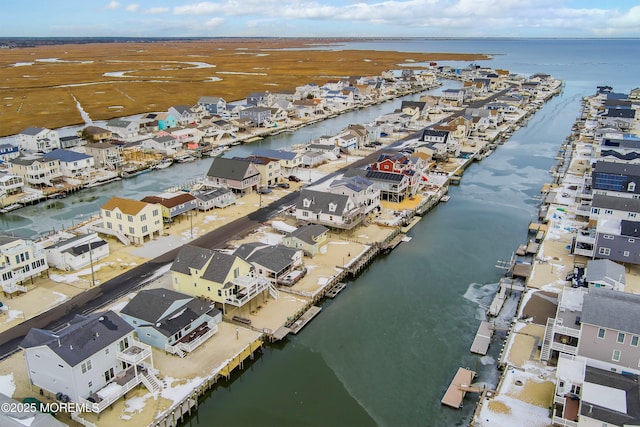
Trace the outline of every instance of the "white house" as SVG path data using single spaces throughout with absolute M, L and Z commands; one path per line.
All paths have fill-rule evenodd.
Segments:
M 39 275 L 48 270 L 48 266 L 46 258 L 45 252 L 32 241 L 27 239 L 0 234 L 0 283 L 4 292 L 9 293 L 13 293 L 19 291 L 26 292 L 27 288 L 22 284 L 27 280 Z
M 89 177 L 95 168 L 94 158 L 90 155 L 69 150 L 61 149 L 56 149 L 42 156 L 46 159 L 59 160 L 61 176 L 71 178 Z
M 114 134 L 114 138 L 118 138 L 125 141 L 134 141 L 139 135 L 140 130 L 140 126 L 139 122 L 127 120 L 119 119 L 110 119 L 106 124 L 106 129 L 110 131 Z
M 171 135 L 165 135 L 163 136 L 156 136 L 142 141 L 142 145 L 144 149 L 152 150 L 165 155 L 172 156 L 178 153 L 182 148 L 182 142 L 175 137 Z
M 108 256 L 110 252 L 108 243 L 102 239 L 98 237 L 97 233 L 92 233 L 78 236 L 58 242 L 44 249 L 47 261 L 50 266 L 64 271 L 78 270 L 98 261 Z
M 60 141 L 58 131 L 37 127 L 28 127 L 20 133 L 16 135 L 16 139 L 18 142 L 21 149 L 37 152 L 47 152 L 60 147 Z

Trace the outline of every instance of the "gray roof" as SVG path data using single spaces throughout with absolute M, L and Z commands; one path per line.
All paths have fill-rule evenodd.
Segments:
M 250 262 L 258 264 L 266 268 L 271 271 L 278 273 L 288 267 L 293 263 L 293 258 L 297 250 L 281 245 L 274 246 L 262 244 L 262 247 L 255 248 L 246 259 Z
M 332 189 L 338 186 L 342 186 L 343 185 L 355 192 L 361 192 L 372 186 L 373 186 L 373 182 L 365 177 L 359 176 L 356 175 L 335 180 L 331 182 L 330 187 Z
M 640 295 L 617 291 L 598 288 L 592 288 L 587 295 L 584 295 L 581 321 L 584 323 L 628 333 L 640 334 Z
M 212 250 L 189 245 L 182 246 L 169 271 L 173 271 L 184 274 L 190 274 L 189 268 L 202 269 L 211 258 L 213 254 Z
M 640 391 L 638 385 L 638 376 L 630 374 L 623 375 L 589 366 L 586 365 L 584 383 L 596 384 L 623 391 L 625 396 L 626 404 L 626 413 L 621 412 L 601 406 L 583 399 L 580 406 L 581 410 L 581 415 L 612 425 L 620 426 L 627 425 L 640 425 Z
M 217 104 L 221 99 L 220 97 L 208 96 L 201 96 L 199 99 L 198 104 Z
M 288 234 L 288 236 L 294 237 L 304 242 L 312 245 L 316 243 L 315 239 L 319 236 L 329 231 L 327 227 L 321 225 L 315 224 L 311 224 L 304 226 L 300 227 L 293 231 Z
M 216 188 L 208 190 L 201 190 L 195 191 L 191 193 L 195 198 L 199 200 L 206 201 L 212 200 L 217 198 L 223 196 L 228 193 L 232 193 L 232 191 L 228 189 L 220 187 L 222 188 Z
M 595 173 L 607 173 L 623 175 L 632 176 L 640 176 L 640 164 L 633 164 L 616 162 L 606 161 L 601 161 L 596 162 L 594 170 Z
M 21 240 L 22 238 L 14 236 L 4 235 L 6 234 L 0 234 L 0 246 L 2 246 L 6 244 L 11 243 L 18 240 Z
M 50 331 L 36 328 L 32 328 L 19 345 L 25 349 L 43 346 L 47 346 L 70 366 L 74 366 L 130 333 L 134 330 L 129 324 L 112 311 L 107 311 L 102 313 L 95 313 L 87 316 L 77 315 L 71 320 L 70 325 L 61 330 L 56 334 Z
M 233 254 L 241 257 L 247 260 L 257 249 L 264 247 L 269 246 L 268 244 L 260 242 L 249 242 L 239 246 L 233 253 Z
M 610 196 L 598 194 L 594 194 L 592 201 L 592 208 L 600 208 L 632 212 L 640 212 L 640 199 L 624 197 L 620 197 Z
M 191 108 L 189 106 L 185 105 L 175 105 L 171 107 L 181 115 L 186 113 L 189 114 L 193 114 L 193 112 Z
M 241 258 L 235 255 L 231 255 L 218 251 L 213 251 L 213 257 L 207 268 L 203 273 L 202 278 L 208 280 L 218 283 L 223 283 L 228 275 L 236 259 Z
M 247 160 L 237 159 L 232 159 L 221 157 L 214 157 L 210 167 L 207 173 L 207 176 L 241 181 L 245 178 L 247 171 L 251 164 L 251 162 Z
M 265 157 L 272 158 L 282 160 L 293 160 L 298 154 L 294 152 L 282 150 L 267 149 L 261 148 L 253 150 L 252 155 L 255 156 Z
M 307 189 L 303 189 L 297 201 L 296 205 L 296 209 L 309 210 L 317 214 L 324 213 L 340 216 L 345 210 L 349 197 L 345 195 L 335 194 L 318 191 Z M 332 211 L 329 210 L 329 203 L 333 203 L 337 205 L 336 209 Z M 305 207 L 303 202 L 305 200 L 311 200 L 311 203 L 309 207 Z
M 614 282 L 625 284 L 626 279 L 625 267 L 610 260 L 606 259 L 600 259 L 596 260 L 591 260 L 587 262 L 586 279 L 587 282 L 594 282 L 603 281 L 613 285 Z
M 107 126 L 121 128 L 126 128 L 133 122 L 131 121 L 121 119 L 110 119 L 106 124 Z
M 171 336 L 207 313 L 213 317 L 218 314 L 219 310 L 215 309 L 211 303 L 197 299 L 191 296 L 168 289 L 158 288 L 140 291 L 120 312 L 148 323 L 140 326 L 150 326 L 167 337 Z
M 20 132 L 20 134 L 35 136 L 36 135 L 37 135 L 43 131 L 46 131 L 47 129 L 40 127 L 29 127 Z

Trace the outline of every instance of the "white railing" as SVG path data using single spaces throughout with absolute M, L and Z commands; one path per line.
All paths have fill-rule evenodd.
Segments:
M 125 236 L 122 232 L 115 230 L 106 228 L 96 224 L 94 224 L 87 228 L 92 231 L 117 237 L 122 243 L 128 246 L 132 243 L 129 238 Z
M 177 355 L 182 358 L 186 355 L 185 354 L 179 347 L 170 345 L 171 344 L 166 343 L 165 346 L 165 351 L 169 352 L 169 353 Z
M 270 286 L 270 282 L 265 278 L 261 276 L 254 277 L 250 276 L 243 276 L 234 280 L 233 283 L 242 288 L 237 294 L 243 294 L 240 298 L 234 297 L 227 297 L 225 302 L 239 307 L 245 304 L 261 292 L 265 290 Z
M 279 297 L 279 292 L 273 285 L 269 285 L 269 293 L 273 299 L 277 300 Z
M 558 351 L 562 353 L 566 353 L 572 355 L 576 355 L 577 353 L 577 348 L 578 347 L 560 343 L 554 341 L 551 345 L 551 349 L 554 350 Z
M 592 257 L 594 254 L 594 249 L 581 249 L 576 246 L 573 252 L 574 255 L 579 255 L 587 257 Z
M 554 333 L 558 333 L 564 335 L 570 336 L 572 337 L 579 338 L 580 334 L 580 330 L 578 329 L 565 326 L 561 326 L 557 322 L 554 327 Z
M 554 396 L 554 403 L 562 405 L 564 409 L 564 407 L 566 403 L 566 399 L 564 396 L 560 396 L 556 394 Z
M 136 340 L 131 340 L 130 346 L 125 349 L 121 351 L 116 351 L 116 357 L 120 360 L 124 361 L 132 365 L 137 365 L 145 359 L 151 356 L 152 351 L 150 346 Z
M 187 343 L 180 342 L 176 345 L 182 350 L 188 352 L 192 352 L 203 343 L 212 336 L 218 332 L 218 325 L 212 322 L 209 322 L 208 325 L 209 330 L 204 334 L 193 340 Z
M 80 412 L 75 412 L 71 413 L 71 418 L 78 423 L 86 427 L 97 427 L 97 425 L 86 420 L 80 416 Z
M 116 393 L 110 394 L 99 402 L 94 403 L 87 400 L 83 398 L 79 398 L 79 403 L 83 405 L 87 408 L 96 413 L 100 413 L 113 403 L 118 400 L 124 395 L 138 385 L 141 381 L 141 377 L 139 376 L 131 379 L 130 381 L 123 385 L 121 389 Z M 110 384 L 112 383 L 108 383 L 105 387 Z
M 141 381 L 150 392 L 154 392 L 155 391 L 163 388 L 163 386 L 159 379 L 150 371 L 148 370 L 140 375 Z
M 578 422 L 570 421 L 558 416 L 554 415 L 552 419 L 553 426 L 570 427 L 578 427 Z

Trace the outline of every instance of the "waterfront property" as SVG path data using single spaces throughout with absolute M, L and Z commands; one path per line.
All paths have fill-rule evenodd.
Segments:
M 58 131 L 39 127 L 28 127 L 18 134 L 16 136 L 19 146 L 23 150 L 45 153 L 55 149 L 60 148 L 60 143 Z
M 45 252 L 31 240 L 5 235 L 0 235 L 0 283 L 5 294 L 11 294 L 19 291 L 26 292 L 28 288 L 24 285 L 26 281 L 47 271 L 49 267 L 48 266 Z
M 212 303 L 181 293 L 168 289 L 150 289 L 142 290 L 135 295 L 120 312 L 120 316 L 134 328 L 140 341 L 167 352 L 183 357 L 192 352 L 217 332 L 219 324 L 222 320 L 222 314 Z
M 223 187 L 209 189 L 197 190 L 191 193 L 196 198 L 197 208 L 201 211 L 207 211 L 216 208 L 223 208 L 235 204 L 237 199 L 234 193 L 230 190 Z
M 365 218 L 365 207 L 357 205 L 353 198 L 349 195 L 341 194 L 336 194 L 326 191 L 319 191 L 308 189 L 303 189 L 300 194 L 296 203 L 295 212 L 296 220 L 301 224 L 315 224 L 324 225 L 331 228 L 348 229 L 352 229 L 362 222 Z
M 237 248 L 234 253 L 251 263 L 255 268 L 258 273 L 268 279 L 272 285 L 281 285 L 290 286 L 303 277 L 306 271 L 302 265 L 303 261 L 303 251 L 291 248 L 281 245 L 274 246 L 258 242 L 253 242 L 244 244 Z
M 113 403 L 139 384 L 143 384 L 152 392 L 159 389 L 163 386 L 152 373 L 153 365 L 151 347 L 134 339 L 134 329 L 114 312 L 107 311 L 86 316 L 77 315 L 70 321 L 68 326 L 57 332 L 32 328 L 20 344 L 24 351 L 29 377 L 32 384 L 54 395 L 59 401 L 86 404 L 88 409 L 100 413 Z
M 244 193 L 257 190 L 260 180 L 260 173 L 255 164 L 247 160 L 235 159 L 230 159 L 219 157 L 215 157 L 212 161 L 211 165 L 205 177 L 205 185 L 211 187 L 225 187 L 237 193 Z
M 157 205 L 135 200 L 113 197 L 101 207 L 102 227 L 93 226 L 94 230 L 104 234 L 113 235 L 126 244 L 132 242 L 135 244 L 140 244 L 144 242 L 146 238 L 150 239 L 160 235 L 163 225 L 162 217 L 160 209 Z
M 147 203 L 153 204 L 160 206 L 164 222 L 172 222 L 181 215 L 187 214 L 197 208 L 197 201 L 195 197 L 188 193 L 171 193 L 167 192 L 154 196 L 146 196 L 140 201 Z
M 75 271 L 80 269 L 109 256 L 109 246 L 107 242 L 98 237 L 97 233 L 84 234 L 60 241 L 48 246 L 44 249 L 49 266 L 66 271 Z
M 319 253 L 321 245 L 326 242 L 329 229 L 323 225 L 313 224 L 299 226 L 297 229 L 290 232 L 282 239 L 282 244 L 289 247 L 303 250 L 306 256 L 312 257 Z

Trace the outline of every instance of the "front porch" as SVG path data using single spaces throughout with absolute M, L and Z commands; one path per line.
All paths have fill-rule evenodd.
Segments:
M 218 325 L 212 321 L 208 322 L 204 322 L 191 331 L 191 332 L 184 336 L 173 345 L 167 343 L 165 346 L 165 351 L 180 356 L 181 358 L 186 356 L 186 353 L 191 353 L 197 348 L 205 342 L 212 336 L 218 332 Z

